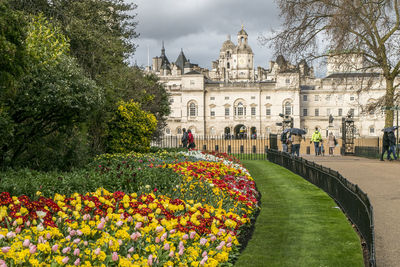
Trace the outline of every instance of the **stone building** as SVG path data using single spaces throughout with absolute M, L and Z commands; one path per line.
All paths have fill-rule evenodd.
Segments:
M 220 49 L 219 58 L 212 62 L 212 69 L 208 70 L 190 62 L 181 50 L 175 62 L 169 62 L 163 44 L 160 57 L 153 58 L 153 65 L 149 71 L 157 74 L 169 93 L 172 111 L 168 119 L 165 135 L 179 135 L 182 128 L 190 129 L 198 135 L 237 135 L 241 133 L 263 135 L 280 132 L 283 128 L 279 125 L 284 120 L 291 120 L 294 127 L 305 129 L 309 137 L 317 126 L 325 137 L 332 130 L 337 137 L 341 136 L 342 118 L 349 114 L 353 115 L 357 136 L 367 137 L 380 136 L 384 123 L 384 115 L 382 111 L 367 112 L 365 106 L 383 96 L 385 92 L 385 81 L 379 72 L 365 68 L 361 59 L 353 55 L 349 57 L 349 62 L 332 57 L 328 59 L 327 76 L 323 78 L 316 78 L 313 69 L 304 60 L 294 65 L 289 62 L 282 56 L 278 56 L 275 61 L 271 61 L 268 68 L 258 67 L 254 69 L 254 55 L 248 43 L 248 36 L 243 27 L 237 34 L 237 45 L 228 37 Z M 333 122 L 329 122 L 329 115 L 333 118 Z

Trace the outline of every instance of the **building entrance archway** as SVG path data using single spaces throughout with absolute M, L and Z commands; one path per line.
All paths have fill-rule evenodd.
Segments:
M 234 134 L 236 139 L 242 139 L 247 138 L 247 127 L 245 125 L 241 124 L 240 124 L 236 126 L 235 126 L 234 130 Z

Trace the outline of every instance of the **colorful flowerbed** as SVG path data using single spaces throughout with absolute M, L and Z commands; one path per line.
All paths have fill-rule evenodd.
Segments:
M 98 188 L 95 192 L 66 194 L 58 193 L 51 197 L 38 192 L 36 196 L 12 196 L 7 192 L 0 193 L 0 266 L 9 266 L 30 264 L 34 266 L 62 265 L 103 266 L 141 266 L 145 265 L 168 266 L 214 266 L 227 264 L 233 261 L 238 254 L 240 246 L 238 239 L 243 228 L 248 226 L 258 208 L 257 201 L 258 196 L 254 182 L 248 173 L 238 162 L 232 162 L 219 155 L 208 155 L 192 152 L 173 154 L 163 153 L 155 155 L 106 155 L 96 160 L 93 179 L 106 175 L 113 175 L 116 184 L 121 183 L 121 191 L 108 192 L 107 188 Z M 180 179 L 168 180 L 168 175 L 162 178 L 158 169 L 172 170 Z M 126 181 L 137 184 L 135 192 L 127 191 Z

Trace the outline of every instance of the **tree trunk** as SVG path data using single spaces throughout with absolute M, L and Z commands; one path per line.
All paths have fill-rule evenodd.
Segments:
M 394 79 L 392 78 L 386 78 L 386 87 L 385 106 L 386 110 L 385 111 L 385 127 L 389 127 L 393 126 L 394 114 L 394 110 L 390 110 L 388 109 L 393 108 L 394 104 Z

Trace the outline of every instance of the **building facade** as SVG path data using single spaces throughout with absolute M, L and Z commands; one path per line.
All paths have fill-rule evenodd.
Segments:
M 384 112 L 379 110 L 370 112 L 366 110 L 367 104 L 374 102 L 385 94 L 385 81 L 380 72 L 363 69 L 363 61 L 354 56 L 347 57 L 349 62 L 328 57 L 327 74 L 325 78 L 316 78 L 313 69 L 303 60 L 294 66 L 282 56 L 278 56 L 275 61 L 271 61 L 268 68 L 254 67 L 254 55 L 248 43 L 248 36 L 243 27 L 237 34 L 237 45 L 229 38 L 223 43 L 217 60 L 213 61 L 211 70 L 199 67 L 188 60 L 182 50 L 175 62 L 169 62 L 163 45 L 160 57 L 153 58 L 153 66 L 147 70 L 157 74 L 170 95 L 171 111 L 165 131 L 165 135 L 180 135 L 182 128 L 191 129 L 196 135 L 235 136 L 242 133 L 249 135 L 263 135 L 282 132 L 281 122 L 291 120 L 293 127 L 305 129 L 310 136 L 316 126 L 326 137 L 331 130 L 338 138 L 342 133 L 342 118 L 351 114 L 354 120 L 356 137 L 373 137 L 381 135 L 381 130 L 384 126 Z

